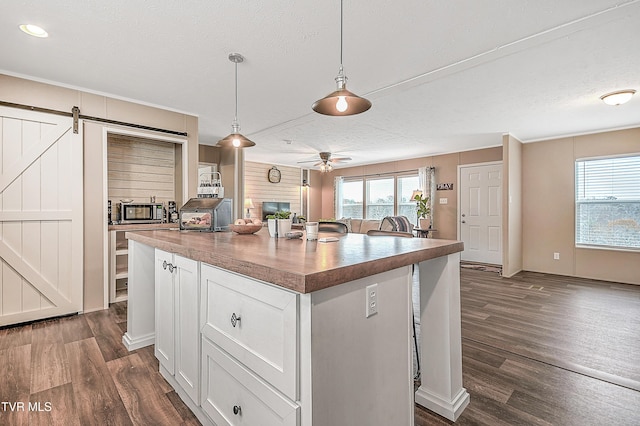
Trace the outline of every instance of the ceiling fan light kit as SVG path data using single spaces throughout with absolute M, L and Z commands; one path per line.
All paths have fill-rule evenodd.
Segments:
M 636 91 L 632 89 L 625 89 L 627 90 L 622 90 L 609 93 L 601 96 L 600 99 L 608 105 L 616 106 L 621 105 L 629 101 Z
M 364 98 L 358 96 L 346 89 L 346 84 L 347 78 L 344 73 L 343 62 L 343 0 L 341 0 L 340 19 L 340 66 L 338 74 L 335 80 L 338 89 L 325 97 L 315 102 L 311 108 L 316 112 L 324 115 L 335 116 L 348 116 L 362 113 L 370 109 L 372 105 L 370 101 Z
M 239 133 L 240 127 L 237 119 L 238 101 L 238 94 L 237 90 L 238 86 L 237 81 L 237 65 L 244 61 L 244 57 L 238 53 L 231 53 L 229 56 L 229 60 L 235 64 L 235 113 L 234 120 L 232 124 L 232 133 L 219 141 L 218 140 L 217 146 L 224 147 L 228 147 L 243 148 L 255 146 L 255 143 Z

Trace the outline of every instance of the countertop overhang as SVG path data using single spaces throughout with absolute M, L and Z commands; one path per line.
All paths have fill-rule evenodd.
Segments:
M 450 240 L 380 236 L 370 236 L 355 233 L 332 235 L 340 239 L 335 242 L 323 243 L 316 240 L 276 238 L 269 237 L 267 230 L 263 229 L 254 234 L 238 234 L 231 232 L 204 233 L 191 231 L 161 230 L 127 232 L 126 237 L 137 242 L 283 287 L 301 293 L 308 293 L 423 261 L 463 251 L 463 242 Z

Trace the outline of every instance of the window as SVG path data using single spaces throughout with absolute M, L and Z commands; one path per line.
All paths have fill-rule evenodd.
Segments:
M 411 199 L 412 192 L 420 187 L 418 175 L 411 175 L 409 176 L 399 176 L 397 179 L 397 200 L 396 207 L 397 215 L 406 216 L 412 224 L 416 224 L 417 216 L 417 202 Z
M 584 160 L 576 161 L 575 169 L 576 179 L 576 245 L 602 246 L 631 249 L 640 249 L 640 156 L 630 156 L 613 158 Z
M 359 178 L 338 178 L 339 184 L 337 199 L 337 217 L 344 217 L 374 219 L 381 219 L 387 216 L 402 215 L 407 217 L 413 224 L 416 220 L 416 202 L 411 200 L 411 195 L 419 186 L 419 179 L 417 174 L 404 174 L 400 175 L 374 176 L 363 179 Z
M 387 216 L 394 216 L 394 177 L 389 178 L 385 178 L 367 179 L 366 190 L 367 194 L 366 217 L 368 219 L 382 219 Z
M 363 182 L 361 178 L 356 180 L 345 180 L 342 184 L 341 214 L 338 216 L 345 217 L 358 218 L 363 219 Z

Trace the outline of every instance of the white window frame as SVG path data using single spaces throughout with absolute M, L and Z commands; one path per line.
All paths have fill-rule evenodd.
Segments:
M 410 177 L 415 176 L 419 178 L 418 169 L 415 172 L 405 171 L 394 173 L 383 173 L 374 175 L 362 176 L 346 176 L 339 179 L 340 183 L 336 183 L 335 190 L 337 194 L 343 190 L 337 186 L 344 183 L 353 182 L 362 182 L 362 217 L 365 219 L 371 219 L 367 217 L 367 181 L 393 178 L 393 189 L 394 193 L 393 206 L 393 215 L 398 215 L 398 179 L 402 177 Z M 339 218 L 343 216 L 342 196 L 335 196 L 335 208 L 336 218 Z M 415 215 L 412 217 L 408 217 L 412 224 L 416 219 Z
M 625 183 L 619 180 L 616 182 L 612 176 L 609 183 L 603 177 L 599 183 L 603 186 L 611 185 L 611 189 L 598 196 L 585 196 L 585 191 L 594 188 L 594 177 L 592 177 L 589 183 L 584 183 L 584 169 L 579 170 L 581 164 L 598 161 L 612 159 L 635 158 L 640 162 L 640 154 L 631 154 L 602 157 L 582 158 L 575 161 L 574 169 L 575 189 L 574 199 L 575 205 L 575 246 L 579 248 L 590 248 L 607 249 L 625 251 L 640 251 L 640 246 L 633 246 L 618 244 L 613 240 L 614 236 L 610 236 L 609 241 L 603 240 L 603 243 L 594 242 L 594 238 L 587 242 L 587 237 L 581 239 L 581 224 L 586 221 L 580 219 L 581 214 L 588 216 L 589 212 L 583 212 L 582 206 L 593 205 L 620 205 L 637 204 L 640 209 L 640 193 L 629 188 L 626 192 L 637 192 L 631 196 L 635 196 L 639 198 L 621 198 L 615 197 L 615 186 Z M 606 232 L 616 232 L 616 226 L 615 222 L 620 219 L 612 218 L 611 225 L 608 225 L 607 229 L 602 229 L 598 235 L 604 235 L 606 239 Z M 640 182 L 640 167 L 636 174 L 631 175 L 631 182 Z M 592 175 L 597 172 L 592 169 L 591 171 Z M 578 175 L 581 170 L 582 177 Z M 640 236 L 640 229 L 637 231 Z M 601 172 L 606 169 L 600 169 Z M 620 178 L 620 174 L 616 177 Z

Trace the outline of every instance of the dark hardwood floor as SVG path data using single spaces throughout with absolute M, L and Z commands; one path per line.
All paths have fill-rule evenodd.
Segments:
M 495 273 L 462 269 L 461 276 L 463 383 L 472 398 L 470 403 L 455 425 L 640 425 L 640 286 L 627 285 L 569 277 L 523 272 L 510 279 L 500 277 Z M 417 406 L 416 426 L 452 423 Z
M 640 425 L 640 286 L 635 286 L 533 273 L 522 273 L 511 279 L 502 278 L 494 273 L 463 269 L 461 273 L 463 380 L 472 400 L 456 424 L 471 425 Z M 120 341 L 126 327 L 126 302 L 112 305 L 109 310 L 50 320 L 0 330 L 0 402 L 0 425 L 197 425 L 198 421 L 160 375 L 152 346 L 128 353 Z M 447 420 L 416 405 L 415 416 L 417 426 L 452 424 Z M 8 403 L 24 402 L 24 410 Z M 34 407 L 42 411 L 28 411 L 29 402 Z
M 112 305 L 108 310 L 37 322 L 29 325 L 0 329 L 0 400 L 13 403 L 22 402 L 25 407 L 0 405 L 0 425 L 79 425 L 200 425 L 198 421 L 158 372 L 158 363 L 151 347 L 128 352 L 121 342 L 123 332 L 126 328 L 126 301 Z M 29 403 L 40 411 L 29 410 Z

